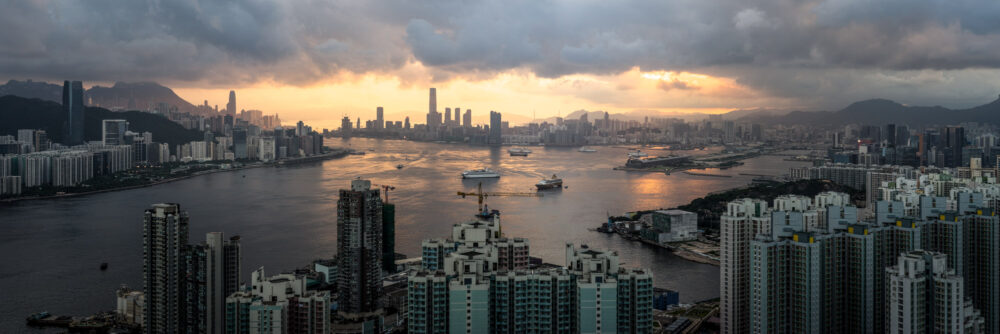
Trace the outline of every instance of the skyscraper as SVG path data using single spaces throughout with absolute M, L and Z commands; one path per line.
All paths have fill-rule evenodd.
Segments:
M 83 89 L 81 81 L 64 81 L 62 101 L 64 111 L 67 115 L 66 134 L 64 141 L 67 145 L 79 145 L 84 143 L 84 127 L 85 109 L 83 97 Z
M 239 289 L 241 253 L 239 235 L 226 240 L 222 232 L 211 232 L 206 234 L 205 261 L 206 291 L 206 311 L 207 333 L 214 334 L 225 334 L 225 313 L 226 297 L 234 293 Z
M 404 127 L 406 129 L 410 129 L 410 120 L 408 116 L 406 118 L 405 116 Z
M 381 295 L 382 255 L 382 241 L 383 205 L 378 189 L 371 189 L 371 181 L 358 179 L 352 180 L 350 189 L 341 189 L 337 207 L 337 218 L 338 300 L 339 310 L 345 313 L 360 313 L 373 312 L 380 308 L 379 299 Z
M 490 145 L 502 145 L 502 125 L 501 114 L 498 112 L 490 111 L 490 119 L 489 142 Z
M 106 119 L 102 121 L 102 141 L 104 145 L 125 145 L 125 132 L 128 131 L 128 124 L 127 120 L 117 119 L 112 120 Z
M 447 125 L 451 125 L 452 120 L 451 119 L 452 115 L 451 110 L 451 108 L 445 108 L 444 119 L 444 124 Z
M 229 93 L 229 97 L 228 102 L 226 106 L 226 113 L 231 116 L 235 116 L 236 112 L 236 98 L 235 91 L 231 90 Z
M 383 107 L 379 106 L 381 107 L 377 107 L 376 123 L 375 128 L 380 130 L 385 128 L 385 122 L 384 118 Z
M 247 130 L 244 128 L 236 128 L 232 130 L 233 143 L 233 147 L 234 155 L 235 159 L 248 159 L 248 153 Z
M 962 275 L 956 275 L 954 270 L 948 268 L 946 255 L 942 253 L 918 250 L 901 254 L 898 258 L 898 265 L 887 268 L 888 303 L 886 311 L 889 333 L 982 333 L 984 329 L 984 321 L 978 310 L 972 307 L 972 302 L 966 297 Z
M 471 127 L 472 125 L 471 121 L 472 119 L 471 109 L 467 109 L 464 114 L 463 117 L 463 126 L 466 127 Z
M 453 122 L 454 126 L 461 126 L 461 117 L 460 108 L 457 107 L 453 109 L 454 113 Z
M 429 97 L 429 109 L 428 113 L 426 117 L 426 121 L 429 131 L 433 131 L 437 129 L 441 122 L 441 115 L 437 111 L 436 88 L 430 88 Z
M 188 216 L 186 211 L 182 211 L 179 204 L 171 203 L 155 204 L 144 213 L 143 251 L 144 261 L 143 271 L 145 296 L 144 315 L 144 327 L 146 333 L 179 333 L 184 327 L 185 299 L 186 281 L 184 276 L 185 268 L 185 250 L 188 240 Z

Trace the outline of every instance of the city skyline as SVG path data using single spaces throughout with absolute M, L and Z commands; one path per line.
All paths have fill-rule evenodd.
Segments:
M 682 2 L 605 4 L 560 2 L 504 4 L 493 2 L 442 4 L 405 3 L 394 5 L 349 2 L 301 4 L 270 1 L 231 5 L 205 1 L 166 6 L 138 3 L 108 11 L 100 4 L 27 2 L 11 8 L 8 32 L 0 51 L 1 79 L 80 80 L 85 82 L 156 81 L 175 88 L 185 99 L 224 105 L 227 91 L 236 89 L 250 106 L 333 128 L 344 115 L 358 118 L 376 105 L 384 106 L 389 114 L 417 117 L 423 90 L 433 86 L 450 93 L 444 100 L 477 110 L 495 110 L 511 115 L 548 117 L 580 109 L 619 112 L 642 110 L 716 113 L 730 110 L 759 108 L 829 110 L 853 101 L 882 97 L 913 105 L 965 107 L 987 102 L 1000 91 L 996 24 L 986 16 L 995 5 L 980 0 L 942 8 L 936 2 L 907 3 L 908 11 L 895 11 L 892 3 L 828 1 L 779 5 L 767 2 L 707 4 Z M 96 25 L 111 20 L 117 25 Z

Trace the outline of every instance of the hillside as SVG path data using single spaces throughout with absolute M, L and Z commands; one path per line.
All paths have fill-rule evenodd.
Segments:
M 166 103 L 176 107 L 183 112 L 190 112 L 196 110 L 195 106 L 177 95 L 172 89 L 153 82 L 144 82 L 134 83 L 116 82 L 112 87 L 94 86 L 86 91 L 86 95 L 91 105 L 109 108 L 119 108 L 129 110 L 142 110 L 153 109 L 157 103 Z
M 894 101 L 883 99 L 872 99 L 853 103 L 838 111 L 809 112 L 797 111 L 780 116 L 772 115 L 750 115 L 740 119 L 747 121 L 775 124 L 797 124 L 841 126 L 852 123 L 872 124 L 879 125 L 889 123 L 898 123 L 913 126 L 944 125 L 966 122 L 978 122 L 1000 124 L 1000 99 L 987 104 L 967 109 L 951 109 L 939 106 L 907 106 Z
M 67 117 L 59 103 L 37 99 L 30 99 L 17 96 L 8 95 L 0 97 L 0 135 L 15 134 L 18 129 L 41 129 L 46 131 L 49 138 L 55 142 L 61 142 L 64 135 L 64 129 Z M 136 111 L 124 112 L 113 112 L 103 108 L 88 107 L 85 116 L 85 141 L 101 140 L 101 121 L 105 119 L 124 119 L 129 122 L 130 130 L 137 132 L 151 132 L 155 142 L 166 142 L 173 146 L 203 138 L 202 133 L 198 131 L 185 129 L 178 124 L 158 115 Z
M 9 80 L 6 84 L 0 85 L 0 96 L 10 95 L 14 95 L 27 98 L 34 98 L 61 103 L 62 95 L 62 86 L 57 84 L 52 84 L 45 82 L 33 81 L 29 79 L 25 81 Z
M 843 192 L 851 196 L 852 201 L 859 202 L 864 201 L 864 192 L 825 180 L 803 180 L 776 184 L 756 185 L 745 188 L 740 188 L 708 195 L 704 197 L 696 199 L 685 205 L 679 206 L 678 209 L 694 212 L 698 214 L 698 223 L 701 228 L 719 229 L 720 214 L 725 213 L 727 203 L 740 198 L 752 198 L 765 200 L 770 205 L 774 198 L 782 195 L 791 194 L 812 197 L 822 192 L 829 191 Z

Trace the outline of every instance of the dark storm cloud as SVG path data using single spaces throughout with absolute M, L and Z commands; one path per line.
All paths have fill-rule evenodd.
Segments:
M 997 73 L 1000 57 L 1000 2 L 989 0 L 837 0 L 815 1 L 785 0 L 714 1 L 696 0 L 658 1 L 633 0 L 611 1 L 489 1 L 161 0 L 129 1 L 107 0 L 3 0 L 0 23 L 0 76 L 54 79 L 194 81 L 230 85 L 266 79 L 292 84 L 308 84 L 342 71 L 391 73 L 411 61 L 421 61 L 437 79 L 455 76 L 480 77 L 505 70 L 526 69 L 546 78 L 573 74 L 615 74 L 639 65 L 644 70 L 692 71 L 724 76 L 775 96 L 804 96 L 821 104 L 845 97 L 844 91 L 870 92 L 896 84 L 908 86 L 914 97 L 931 86 L 957 92 L 974 85 L 967 80 L 984 79 L 987 89 L 1000 89 L 1000 82 L 980 73 Z M 895 79 L 922 75 L 926 71 L 938 72 L 950 85 L 925 82 L 923 86 Z

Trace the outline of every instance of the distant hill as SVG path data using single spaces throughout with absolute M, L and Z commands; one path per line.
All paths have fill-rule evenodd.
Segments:
M 177 95 L 172 89 L 154 82 L 140 82 L 136 83 L 116 82 L 112 87 L 94 86 L 85 92 L 86 104 L 90 106 L 121 110 L 151 110 L 159 103 L 164 103 L 176 107 L 178 111 L 195 113 L 207 111 L 204 106 L 196 106 Z M 23 81 L 11 80 L 0 86 L 0 96 L 13 95 L 28 98 L 36 98 L 61 103 L 62 87 L 61 83 L 51 83 L 29 80 Z
M 951 109 L 939 106 L 907 106 L 894 101 L 883 99 L 872 99 L 853 103 L 838 111 L 805 112 L 801 111 L 796 111 L 783 115 L 751 115 L 741 118 L 741 120 L 775 124 L 799 124 L 841 126 L 854 123 L 869 124 L 877 124 L 896 123 L 914 126 L 944 125 L 965 122 L 978 122 L 1000 124 L 1000 99 L 987 104 L 967 109 Z
M 10 95 L 0 97 L 0 135 L 15 134 L 18 129 L 41 129 L 46 131 L 49 138 L 55 142 L 62 142 L 64 134 L 64 129 L 67 118 L 60 103 L 34 98 L 26 98 Z M 201 140 L 203 136 L 200 131 L 185 129 L 178 124 L 156 114 L 135 111 L 123 112 L 113 112 L 104 108 L 88 107 L 85 116 L 85 141 L 101 140 L 102 119 L 124 119 L 128 121 L 130 130 L 136 132 L 152 132 L 154 141 L 168 143 L 172 146 L 193 141 Z
M 182 112 L 194 112 L 197 107 L 180 97 L 171 89 L 154 82 L 145 82 L 133 83 L 117 82 L 111 87 L 95 86 L 87 90 L 86 95 L 90 105 L 111 108 L 117 108 L 125 110 L 151 110 L 159 103 L 166 103 L 175 107 Z
M 61 103 L 62 95 L 62 85 L 29 80 L 23 81 L 13 80 L 9 80 L 6 84 L 0 85 L 0 96 L 10 95 L 14 95 L 27 98 L 34 98 Z

